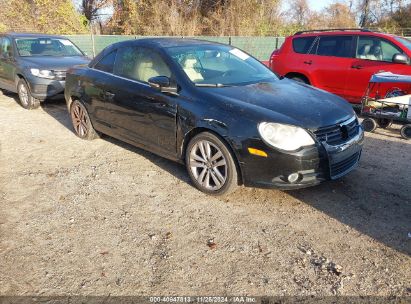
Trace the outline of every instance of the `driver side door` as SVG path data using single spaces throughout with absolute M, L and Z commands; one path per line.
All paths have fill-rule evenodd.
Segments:
M 7 37 L 1 37 L 0 47 L 1 45 L 0 54 L 0 86 L 5 89 L 12 91 L 16 91 L 15 84 L 15 60 L 13 56 L 13 52 L 11 39 Z
M 110 110 L 110 119 L 111 123 L 123 140 L 145 147 L 154 152 L 164 156 L 177 156 L 176 137 L 176 126 L 177 106 L 178 96 L 161 92 L 149 86 L 148 81 L 151 77 L 160 76 L 166 76 L 173 79 L 171 71 L 169 67 L 159 53 L 152 49 L 135 46 L 130 46 L 118 49 L 117 57 L 114 68 L 114 76 L 108 85 L 107 90 L 111 95 L 110 99 L 106 99 L 106 105 Z

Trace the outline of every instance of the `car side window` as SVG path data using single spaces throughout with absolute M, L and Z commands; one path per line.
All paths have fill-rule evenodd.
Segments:
M 310 36 L 312 37 L 302 37 L 294 38 L 292 42 L 294 52 L 301 54 L 307 54 L 310 50 L 313 43 L 316 37 L 314 36 Z
M 319 41 L 316 54 L 322 56 L 344 57 L 347 58 L 352 57 L 352 46 L 353 36 L 348 36 L 344 35 L 342 36 L 321 36 Z
M 13 53 L 12 50 L 11 44 L 11 40 L 7 37 L 2 37 L 1 40 L 1 48 L 0 55 L 3 57 L 11 57 Z
M 360 36 L 358 39 L 356 55 L 356 58 L 377 61 L 393 62 L 392 60 L 395 54 L 403 54 L 403 51 L 393 44 L 387 40 L 376 37 L 364 36 Z
M 171 71 L 160 55 L 152 50 L 140 47 L 127 47 L 119 49 L 114 69 L 114 74 L 120 76 L 130 79 L 144 82 L 148 82 L 151 77 L 160 76 L 164 76 L 171 77 Z
M 113 73 L 114 65 L 116 57 L 117 50 L 115 50 L 110 53 L 102 58 L 94 67 L 95 69 L 109 73 Z

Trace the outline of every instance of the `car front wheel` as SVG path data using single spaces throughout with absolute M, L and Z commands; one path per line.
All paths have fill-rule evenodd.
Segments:
M 227 146 L 220 138 L 213 134 L 208 132 L 204 132 L 197 135 L 190 141 L 187 147 L 185 160 L 188 173 L 196 188 L 208 194 L 215 195 L 221 195 L 230 193 L 238 186 L 238 179 L 237 168 L 232 154 Z
M 71 104 L 70 110 L 70 114 L 75 133 L 79 137 L 83 139 L 91 140 L 99 137 L 92 125 L 87 111 L 84 105 L 80 101 L 76 100 Z
M 40 105 L 40 100 L 35 98 L 32 96 L 27 83 L 24 79 L 20 79 L 18 82 L 17 86 L 17 90 L 21 106 L 26 109 L 35 109 L 39 107 Z

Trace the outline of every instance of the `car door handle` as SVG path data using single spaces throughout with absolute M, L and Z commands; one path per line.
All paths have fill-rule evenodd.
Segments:
M 351 68 L 356 69 L 361 69 L 364 68 L 360 65 L 352 65 Z
M 312 60 L 308 60 L 310 61 L 304 61 L 304 64 L 311 65 L 313 63 Z

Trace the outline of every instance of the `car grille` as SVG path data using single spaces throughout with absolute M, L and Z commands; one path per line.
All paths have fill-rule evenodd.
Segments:
M 358 127 L 358 121 L 355 116 L 354 119 L 350 119 L 340 124 L 332 125 L 334 126 L 325 127 L 318 129 L 313 132 L 319 142 L 325 142 L 330 145 L 338 145 L 343 143 L 354 137 L 359 132 Z
M 54 70 L 54 73 L 59 80 L 65 80 L 66 76 L 66 71 L 58 70 Z
M 330 165 L 330 169 L 331 179 L 335 179 L 340 177 L 352 169 L 357 163 L 359 159 L 360 155 L 361 152 L 357 152 L 351 156 L 339 162 Z

